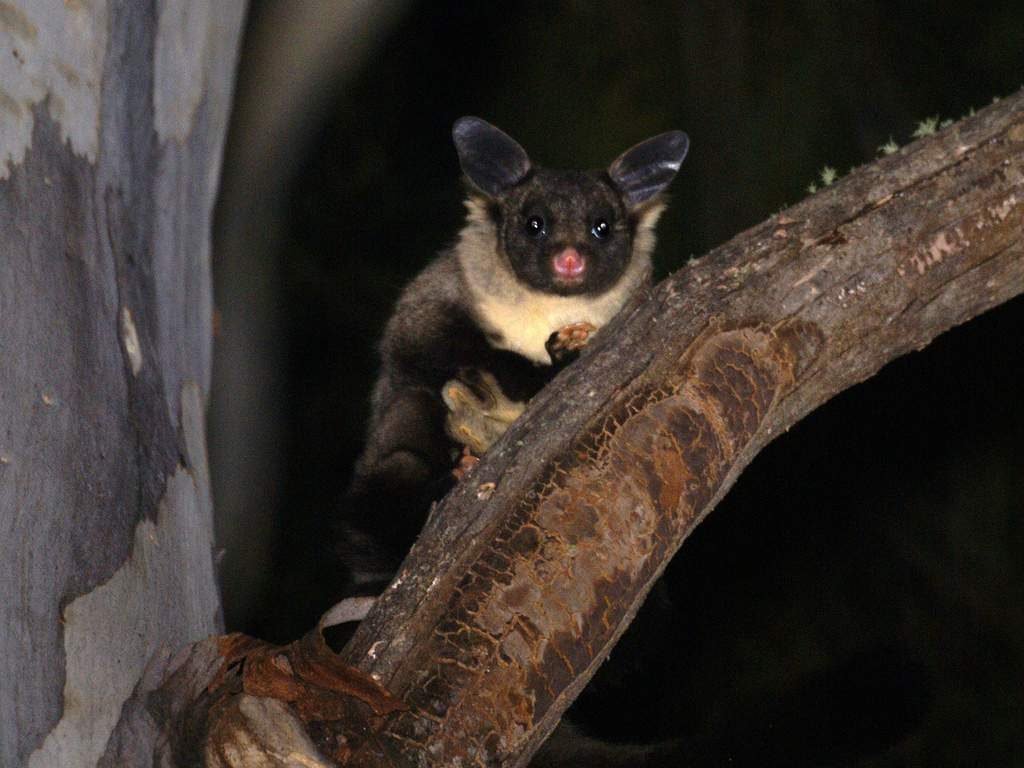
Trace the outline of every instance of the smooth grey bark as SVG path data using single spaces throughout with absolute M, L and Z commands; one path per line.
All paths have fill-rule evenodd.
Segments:
M 46 768 L 98 765 L 123 704 L 155 650 L 178 647 L 221 629 L 212 537 L 212 514 L 205 449 L 204 414 L 211 372 L 210 220 L 218 179 L 244 4 L 243 0 L 108 1 L 11 0 L 0 3 L 0 383 L 0 765 Z

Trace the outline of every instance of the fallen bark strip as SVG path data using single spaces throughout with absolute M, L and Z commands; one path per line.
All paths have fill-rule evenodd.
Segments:
M 544 391 L 465 482 L 437 508 L 398 576 L 342 654 L 351 665 L 375 678 L 408 706 L 354 747 L 347 765 L 525 765 L 622 633 L 668 560 L 763 446 L 832 396 L 869 377 L 890 360 L 925 345 L 942 332 L 1024 291 L 1024 93 L 1019 93 L 958 124 L 855 171 L 833 186 L 755 227 L 673 275 L 616 325 L 603 332 L 585 358 Z
M 143 679 L 118 729 L 159 734 L 158 765 L 192 765 L 202 756 L 210 766 L 524 766 L 615 643 L 672 555 L 762 447 L 820 404 L 942 332 L 1024 291 L 1024 96 L 1023 91 L 937 134 L 851 173 L 847 178 L 730 241 L 672 276 L 597 337 L 585 356 L 547 388 L 461 485 L 437 507 L 399 574 L 338 658 L 322 643 L 319 626 L 301 642 L 279 649 L 240 637 L 211 638 Z

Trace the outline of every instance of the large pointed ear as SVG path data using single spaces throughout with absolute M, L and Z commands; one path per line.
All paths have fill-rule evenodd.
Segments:
M 688 151 L 689 139 L 683 131 L 671 131 L 650 138 L 625 151 L 610 166 L 607 172 L 630 210 L 643 204 L 665 189 L 678 171 Z
M 462 170 L 473 185 L 486 195 L 494 197 L 516 185 L 528 175 L 531 169 L 530 160 L 523 148 L 509 136 L 491 124 L 477 117 L 467 116 L 458 119 L 454 124 L 452 134 Z

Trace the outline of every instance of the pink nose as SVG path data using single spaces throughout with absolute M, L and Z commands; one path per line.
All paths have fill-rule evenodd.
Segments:
M 559 277 L 566 279 L 577 279 L 582 276 L 586 268 L 586 262 L 585 257 L 578 252 L 575 248 L 567 247 L 556 255 L 553 260 L 553 266 L 555 274 Z

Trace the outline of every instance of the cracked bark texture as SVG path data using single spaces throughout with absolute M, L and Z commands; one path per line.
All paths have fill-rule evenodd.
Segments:
M 368 730 L 352 730 L 348 765 L 525 765 L 622 633 L 668 560 L 764 445 L 833 395 L 869 377 L 887 362 L 1024 290 L 1024 93 L 1018 93 L 951 127 L 857 170 L 823 191 L 733 239 L 670 277 L 596 338 L 581 361 L 564 372 L 493 447 L 472 475 L 436 508 L 399 574 L 341 654 L 351 665 L 377 680 L 409 706 Z
M 244 5 L 242 0 L 206 4 L 179 0 L 101 0 L 85 4 L 43 0 L 0 1 L 0 337 L 0 681 L 0 766 L 83 766 L 100 764 L 119 714 L 154 651 L 177 648 L 221 628 L 213 559 L 212 518 L 205 451 L 204 412 L 210 377 L 212 308 L 209 235 Z

